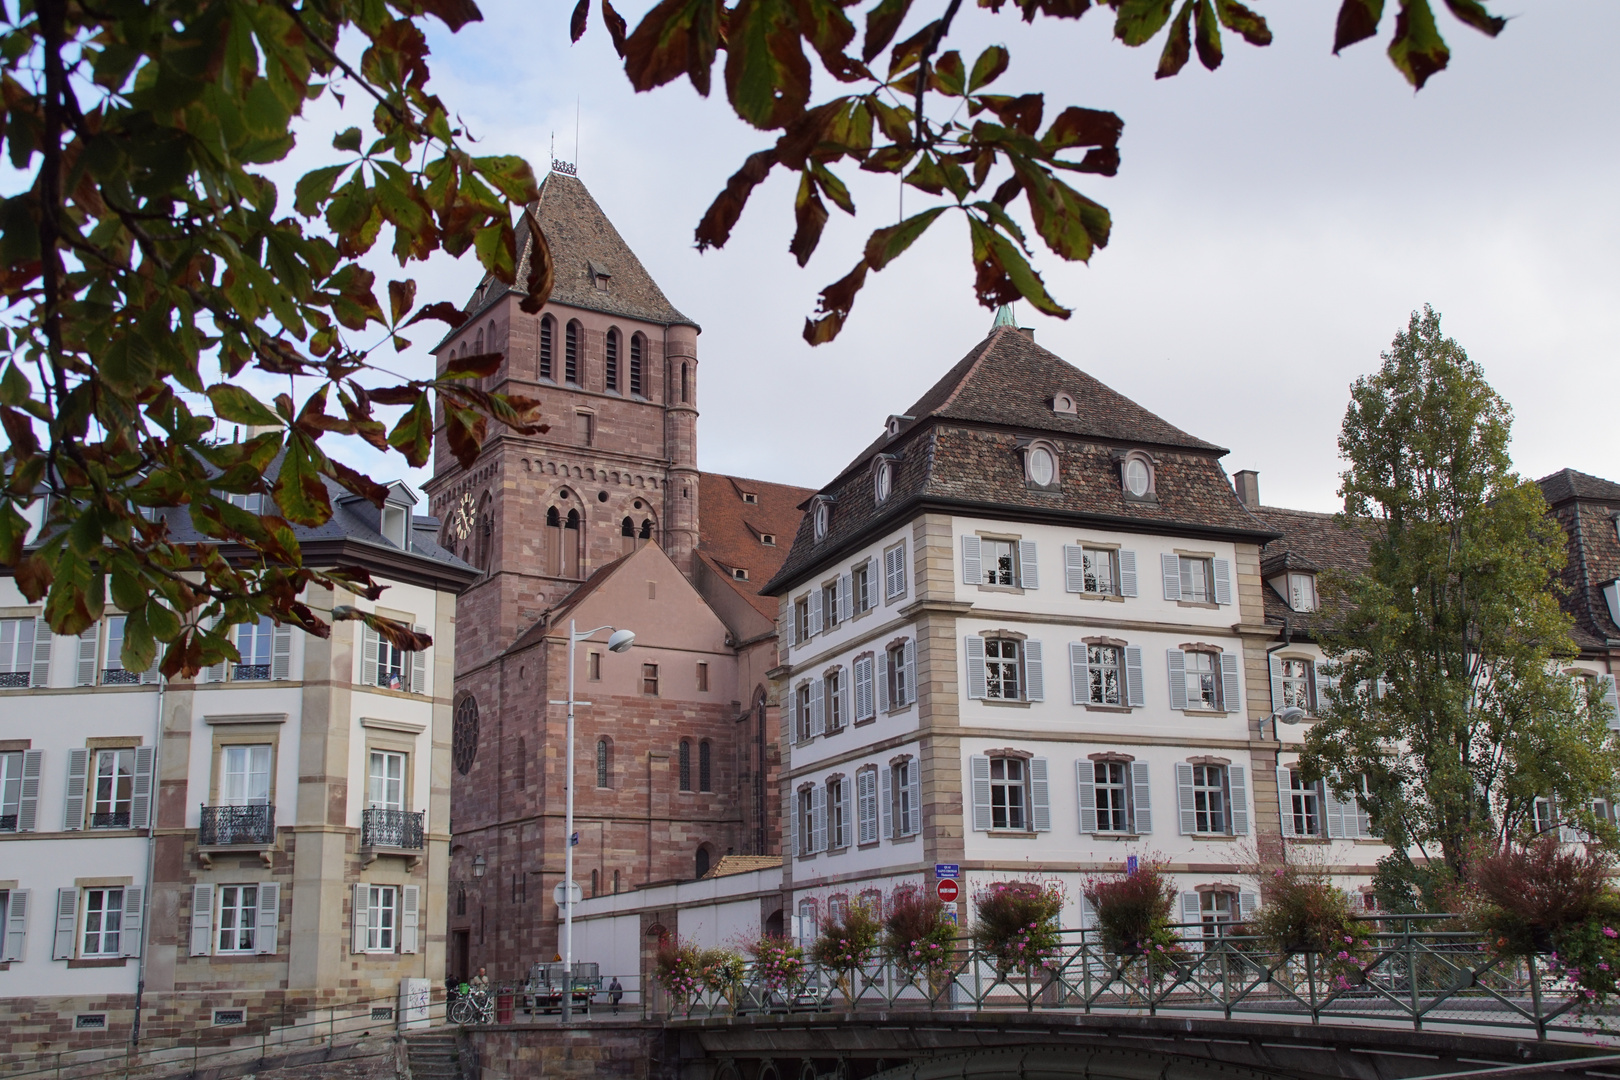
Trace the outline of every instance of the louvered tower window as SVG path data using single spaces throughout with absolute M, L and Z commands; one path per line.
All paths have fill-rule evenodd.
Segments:
M 576 322 L 571 321 L 566 327 L 564 369 L 565 382 L 578 385 L 579 360 L 580 344 L 580 325 Z
M 540 365 L 539 374 L 541 378 L 553 379 L 553 346 L 555 326 L 554 320 L 548 315 L 541 320 L 540 329 Z
M 645 396 L 645 390 L 643 374 L 643 360 L 645 344 L 645 340 L 642 335 L 636 334 L 631 338 L 630 353 L 630 394 L 638 396 Z
M 607 334 L 605 344 L 605 372 L 606 390 L 613 392 L 619 392 L 619 332 L 615 329 L 610 329 Z

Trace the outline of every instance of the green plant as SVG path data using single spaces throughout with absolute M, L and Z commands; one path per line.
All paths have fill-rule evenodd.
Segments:
M 950 964 L 957 934 L 956 924 L 945 919 L 945 904 L 936 895 L 915 889 L 898 891 L 889 898 L 884 923 L 883 945 L 885 954 L 898 969 L 904 979 L 914 979 L 920 974 L 931 979 Z
M 704 953 L 694 944 L 681 942 L 671 934 L 660 941 L 656 959 L 656 974 L 659 984 L 672 998 L 672 1011 L 688 1007 L 705 986 Z
M 1093 905 L 1100 937 L 1107 948 L 1120 955 L 1133 955 L 1153 951 L 1161 951 L 1176 939 L 1170 930 L 1176 897 L 1175 886 L 1165 875 L 1162 864 L 1152 861 L 1140 861 L 1136 869 L 1125 873 L 1092 878 L 1084 885 L 1084 893 Z
M 1266 880 L 1265 900 L 1245 929 L 1257 936 L 1269 950 L 1281 955 L 1305 953 L 1319 954 L 1318 973 L 1330 979 L 1336 989 L 1346 989 L 1359 982 L 1371 945 L 1362 927 L 1354 920 L 1350 897 L 1332 884 L 1325 869 L 1288 864 L 1273 868 Z
M 972 935 L 975 946 L 994 960 L 998 975 L 1005 976 L 1016 969 L 1029 973 L 1049 965 L 1058 954 L 1059 940 L 1058 918 L 1062 907 L 1062 894 L 1057 883 L 1019 882 L 997 882 L 974 894 L 976 917 Z
M 882 923 L 865 903 L 847 905 L 837 914 L 828 914 L 820 921 L 818 938 L 811 947 L 810 958 L 822 967 L 845 976 L 869 964 L 878 952 Z
M 806 965 L 802 949 L 783 936 L 765 935 L 747 944 L 746 950 L 753 959 L 755 976 L 768 990 L 779 991 L 795 987 L 804 980 Z

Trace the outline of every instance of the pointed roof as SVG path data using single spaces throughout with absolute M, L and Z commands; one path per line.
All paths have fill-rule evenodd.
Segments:
M 991 329 L 993 330 L 1005 327 L 1017 328 L 1017 323 L 1011 304 L 1003 304 L 998 307 Z
M 1565 468 L 1537 481 L 1548 503 L 1555 506 L 1573 499 L 1613 502 L 1620 503 L 1620 484 L 1572 469 Z
M 1566 468 L 1537 481 L 1552 513 L 1566 532 L 1568 560 L 1561 576 L 1565 589 L 1561 604 L 1574 618 L 1573 636 L 1582 649 L 1597 650 L 1611 648 L 1611 642 L 1620 642 L 1620 625 L 1602 593 L 1606 585 L 1620 578 L 1620 484 L 1592 475 Z
M 537 199 L 529 206 L 547 239 L 555 269 L 555 286 L 548 302 L 665 325 L 698 325 L 674 307 L 581 181 L 576 177 L 552 171 L 542 181 Z M 491 287 L 495 280 L 486 273 L 466 306 L 469 319 L 515 290 Z M 515 280 L 520 283 L 527 280 L 533 241 L 525 218 L 516 227 L 518 259 Z M 596 278 L 607 275 L 607 289 L 598 288 Z

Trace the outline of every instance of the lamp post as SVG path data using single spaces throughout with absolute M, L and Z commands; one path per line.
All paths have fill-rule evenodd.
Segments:
M 569 622 L 567 702 L 551 702 L 566 705 L 565 801 L 565 870 L 562 888 L 564 917 L 563 950 L 564 963 L 560 1017 L 563 1024 L 571 1023 L 572 1005 L 572 921 L 574 898 L 573 859 L 574 837 L 575 705 L 592 703 L 575 701 L 575 645 L 603 630 L 613 630 L 607 643 L 610 651 L 622 654 L 633 645 L 635 635 L 632 631 L 603 626 L 582 632 L 577 631 L 573 619 Z
M 1273 723 L 1273 741 L 1280 741 L 1277 728 L 1277 721 L 1290 725 L 1297 725 L 1307 718 L 1308 714 L 1305 710 L 1296 706 L 1289 706 L 1279 711 L 1274 712 L 1267 718 Z

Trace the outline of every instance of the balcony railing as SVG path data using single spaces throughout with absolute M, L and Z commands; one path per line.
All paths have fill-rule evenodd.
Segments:
M 272 805 L 252 805 L 202 806 L 198 836 L 198 845 L 204 847 L 239 845 L 271 845 L 275 839 L 275 811 Z
M 30 684 L 30 672 L 12 672 L 0 673 L 0 688 L 27 688 Z
M 105 668 L 101 674 L 101 681 L 103 685 L 138 685 L 140 681 L 140 673 L 121 668 Z
M 271 679 L 271 666 L 267 664 L 239 664 L 234 667 L 232 678 L 236 681 L 264 681 Z
M 418 812 L 372 808 L 363 810 L 361 846 L 367 848 L 389 848 L 407 850 L 421 850 L 424 846 L 424 813 Z
M 19 820 L 19 814 L 8 814 L 0 815 L 0 832 L 13 832 L 18 830 Z
M 130 827 L 131 819 L 130 810 L 121 810 L 123 811 L 93 812 L 90 816 L 90 829 L 125 829 Z

